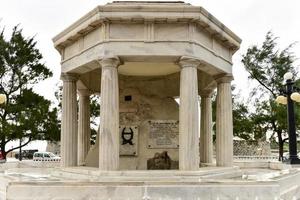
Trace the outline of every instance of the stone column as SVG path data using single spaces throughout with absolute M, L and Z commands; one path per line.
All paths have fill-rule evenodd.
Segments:
M 99 169 L 105 171 L 118 170 L 119 166 L 119 97 L 118 76 L 118 72 L 117 68 L 120 63 L 118 57 L 112 57 L 108 58 L 102 58 L 99 62 L 102 68 L 101 87 L 101 98 L 100 123 L 99 146 Z
M 232 106 L 231 83 L 233 79 L 232 75 L 227 75 L 220 77 L 216 78 L 217 84 L 217 94 L 216 117 L 216 160 L 217 166 L 233 166 L 233 131 L 232 110 Z
M 213 144 L 212 123 L 212 104 L 211 99 L 212 91 L 204 91 L 200 93 L 201 99 L 201 115 L 200 119 L 201 119 L 200 140 L 200 162 L 203 163 L 212 163 L 213 153 Z
M 194 58 L 182 57 L 179 62 L 181 68 L 180 77 L 180 98 L 179 121 L 179 142 L 180 146 L 179 151 L 179 170 L 199 170 L 199 122 L 198 93 L 197 67 L 201 63 Z
M 90 147 L 90 134 L 91 136 L 90 127 L 90 94 L 89 90 L 85 89 L 80 89 L 79 91 L 78 89 L 79 99 L 79 105 L 78 126 L 78 165 L 81 166 L 85 164 L 85 160 Z
M 62 108 L 61 134 L 61 166 L 66 167 L 77 166 L 77 142 L 78 138 L 77 131 L 78 124 L 77 119 L 77 113 L 76 82 L 78 78 L 75 74 L 61 74 L 61 80 L 63 80 Z

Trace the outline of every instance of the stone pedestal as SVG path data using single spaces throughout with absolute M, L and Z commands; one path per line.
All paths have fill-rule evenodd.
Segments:
M 99 61 L 102 68 L 101 87 L 101 98 L 100 123 L 99 146 L 99 169 L 104 171 L 117 170 L 119 169 L 119 95 L 118 76 L 118 72 L 117 68 L 120 63 L 119 59 L 116 57 L 112 57 L 110 58 L 104 58 Z
M 216 122 L 216 160 L 217 166 L 233 166 L 233 132 L 232 109 L 232 105 L 231 84 L 232 76 L 228 75 L 216 79 L 218 85 L 217 89 Z
M 179 63 L 181 68 L 180 79 L 180 98 L 179 121 L 179 157 L 179 170 L 199 170 L 199 124 L 198 91 L 197 70 L 197 66 L 201 63 L 197 60 L 192 58 L 182 57 Z
M 77 105 L 76 90 L 76 86 L 77 76 L 74 74 L 61 74 L 61 80 L 63 80 L 63 84 L 62 107 L 62 111 L 61 134 L 61 163 L 62 167 L 69 167 L 77 165 L 77 143 L 78 139 L 77 130 Z
M 213 146 L 212 125 L 212 112 L 211 97 L 212 91 L 205 91 L 201 93 L 201 115 L 200 119 L 201 119 L 200 140 L 200 162 L 203 163 L 212 163 L 213 153 Z
M 80 165 L 80 166 L 85 164 L 85 160 L 90 147 L 90 134 L 91 136 L 90 127 L 90 94 L 89 90 L 85 89 L 80 89 L 82 90 L 78 90 L 79 98 L 79 104 L 78 125 L 78 165 Z

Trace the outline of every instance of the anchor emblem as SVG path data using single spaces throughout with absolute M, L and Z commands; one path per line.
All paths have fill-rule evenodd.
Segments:
M 134 133 L 131 127 L 129 127 L 129 130 L 131 131 L 127 132 L 126 131 L 126 127 L 124 127 L 122 131 L 122 137 L 121 135 L 122 139 L 122 145 L 128 144 L 133 145 L 132 139 L 133 141 L 133 135 Z

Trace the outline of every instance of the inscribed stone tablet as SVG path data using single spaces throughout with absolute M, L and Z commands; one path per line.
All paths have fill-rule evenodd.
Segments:
M 120 155 L 128 155 L 137 156 L 138 140 L 138 127 L 133 125 L 121 125 L 119 129 L 120 137 Z
M 178 125 L 179 127 L 179 121 L 175 120 L 150 120 L 149 123 L 148 145 L 148 148 L 161 148 L 159 149 L 168 148 L 178 148 L 179 146 L 179 130 Z

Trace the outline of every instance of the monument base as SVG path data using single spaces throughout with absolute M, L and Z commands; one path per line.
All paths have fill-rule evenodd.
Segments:
M 205 167 L 201 168 L 197 171 L 159 170 L 147 171 L 100 171 L 96 168 L 78 167 L 73 168 L 39 169 L 35 168 L 30 169 L 26 168 L 11 169 L 6 171 L 0 175 L 0 199 L 20 200 L 31 199 L 41 199 L 45 200 L 62 199 L 67 199 L 78 200 L 82 199 L 113 200 L 198 200 L 202 199 L 209 200 L 225 199 L 223 200 L 242 199 L 262 199 L 266 200 L 283 199 L 291 199 L 300 197 L 300 171 L 297 169 L 284 170 L 260 169 L 253 169 L 257 175 L 257 179 L 247 179 L 243 178 L 246 172 L 237 167 L 222 168 L 220 167 Z M 273 178 L 258 181 L 264 176 Z M 269 174 L 274 172 L 276 172 L 274 177 Z

